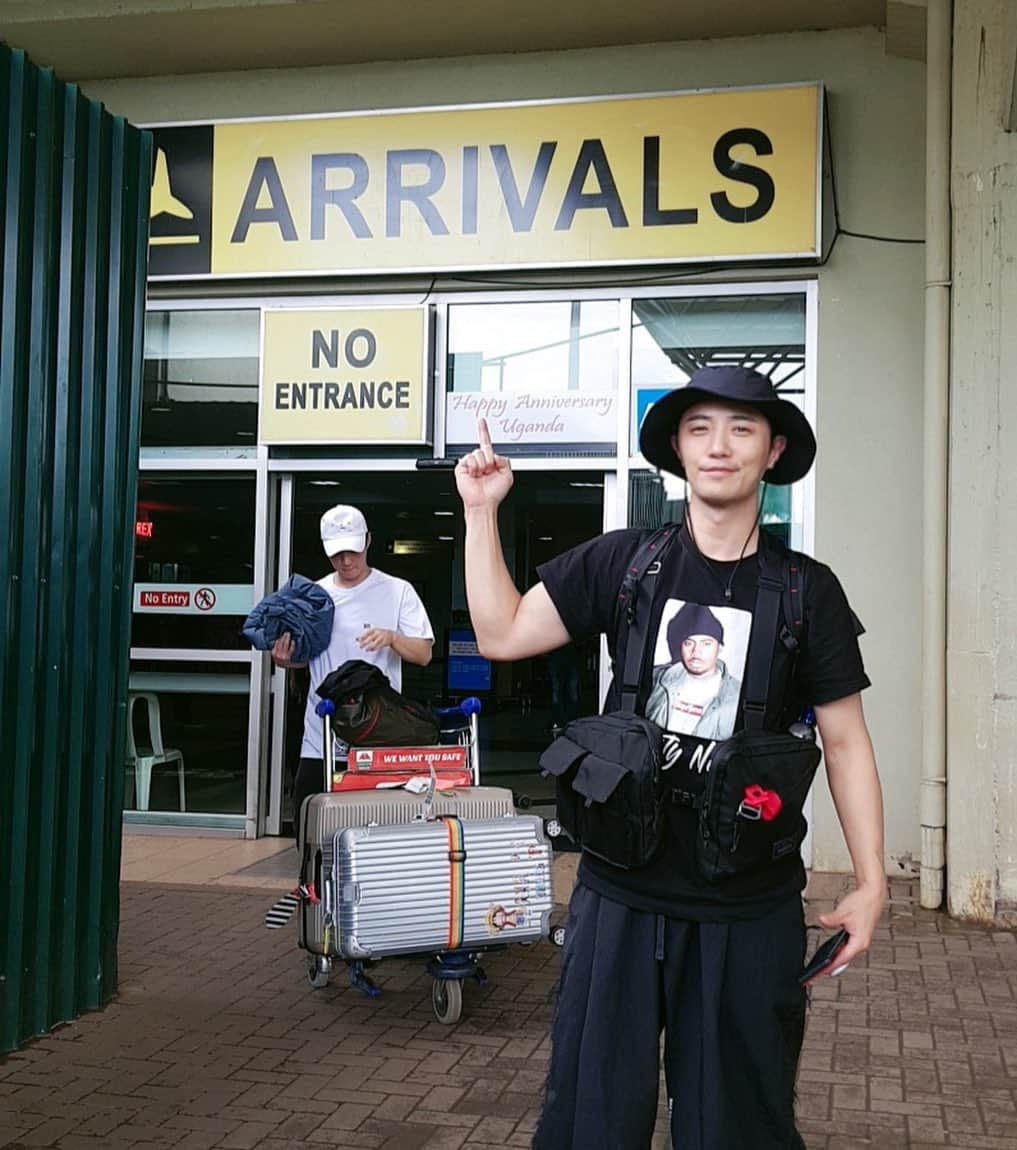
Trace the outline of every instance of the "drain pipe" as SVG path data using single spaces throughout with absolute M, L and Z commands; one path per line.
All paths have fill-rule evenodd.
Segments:
M 928 0 L 926 40 L 926 165 L 924 399 L 923 526 L 923 629 L 922 752 L 920 802 L 921 837 L 920 900 L 922 907 L 933 909 L 942 906 L 945 874 L 947 686 L 946 681 L 947 612 L 949 413 L 951 274 L 951 218 L 950 214 L 951 128 L 952 0 Z

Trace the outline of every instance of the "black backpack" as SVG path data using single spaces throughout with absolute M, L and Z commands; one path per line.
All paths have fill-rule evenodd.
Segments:
M 437 720 L 429 709 L 406 698 L 392 688 L 387 677 L 381 669 L 363 660 L 348 660 L 329 674 L 317 688 L 319 697 L 332 701 L 335 708 L 331 721 L 334 734 L 345 743 L 355 747 L 433 745 L 440 741 Z

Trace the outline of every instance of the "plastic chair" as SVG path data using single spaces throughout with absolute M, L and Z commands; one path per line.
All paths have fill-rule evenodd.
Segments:
M 178 749 L 164 747 L 162 738 L 159 703 L 157 695 L 151 692 L 131 692 L 128 696 L 128 753 L 130 761 L 134 765 L 137 810 L 146 812 L 149 808 L 150 785 L 153 767 L 160 765 L 177 763 L 179 793 L 179 808 L 181 812 L 186 811 L 184 765 L 182 753 Z M 133 723 L 134 705 L 140 700 L 144 700 L 147 706 L 150 746 L 136 746 Z

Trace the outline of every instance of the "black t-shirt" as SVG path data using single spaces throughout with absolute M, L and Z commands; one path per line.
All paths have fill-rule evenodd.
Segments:
M 664 756 L 673 787 L 695 794 L 701 792 L 713 744 L 742 726 L 740 697 L 760 568 L 754 553 L 740 562 L 705 561 L 683 529 L 669 547 L 656 580 L 648 632 L 652 655 L 647 658 L 642 686 L 643 713 L 665 729 Z M 804 868 L 797 854 L 754 873 L 709 883 L 697 873 L 694 856 L 696 812 L 675 804 L 668 809 L 669 831 L 663 852 L 651 865 L 628 872 L 585 854 L 579 872 L 581 882 L 607 897 L 642 910 L 701 921 L 728 921 L 759 916 L 804 887 Z M 785 723 L 789 707 L 823 705 L 859 692 L 869 685 L 856 638 L 862 631 L 832 570 L 811 559 L 804 566 L 804 630 L 791 678 L 776 709 Z M 613 660 L 618 594 L 628 566 L 647 533 L 629 528 L 604 534 L 540 566 L 537 571 L 572 639 L 605 633 Z M 620 706 L 614 681 L 605 704 L 605 713 Z M 724 597 L 730 579 L 731 599 Z

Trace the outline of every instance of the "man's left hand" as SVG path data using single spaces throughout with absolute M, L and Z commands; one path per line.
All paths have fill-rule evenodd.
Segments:
M 851 939 L 837 957 L 837 966 L 845 965 L 861 954 L 868 950 L 886 902 L 886 884 L 874 885 L 855 888 L 843 898 L 834 910 L 819 916 L 819 922 L 825 927 L 832 929 L 846 929 Z
M 382 628 L 370 628 L 357 637 L 357 644 L 364 650 L 370 652 L 376 652 L 393 645 L 396 639 L 396 631 Z

